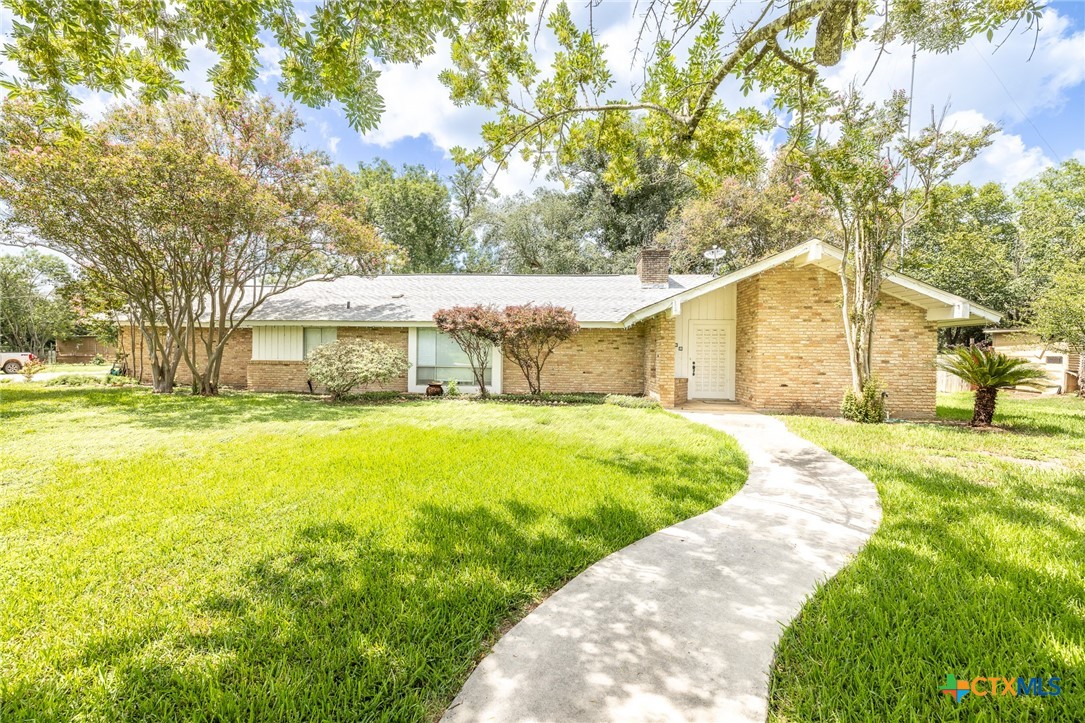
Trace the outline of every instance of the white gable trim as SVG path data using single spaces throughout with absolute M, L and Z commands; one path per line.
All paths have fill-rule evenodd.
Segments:
M 844 259 L 843 250 L 817 239 L 812 239 L 745 267 L 633 312 L 622 321 L 626 327 L 665 311 L 678 314 L 682 303 L 743 280 L 794 260 L 800 265 L 815 264 L 824 267 L 836 266 Z M 1000 321 L 1001 316 L 998 312 L 968 301 L 962 297 L 941 290 L 900 273 L 886 270 L 884 279 L 889 282 L 937 303 L 932 307 L 920 305 L 928 309 L 927 319 L 944 326 L 978 324 Z M 895 296 L 890 289 L 883 287 L 885 292 Z M 916 300 L 900 297 L 914 304 Z

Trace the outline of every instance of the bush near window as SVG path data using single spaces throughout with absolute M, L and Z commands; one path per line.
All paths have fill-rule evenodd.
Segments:
M 382 342 L 356 339 L 344 339 L 316 347 L 310 354 L 308 361 L 308 372 L 311 379 L 325 388 L 333 401 L 337 401 L 356 387 L 365 387 L 370 384 L 386 382 L 405 373 L 409 365 L 406 354 Z
M 546 361 L 555 348 L 578 332 L 580 327 L 571 310 L 549 304 L 543 305 L 509 305 L 503 310 L 499 333 L 499 338 L 504 355 L 518 365 L 526 379 L 532 395 L 541 395 L 541 373 Z
M 849 420 L 862 423 L 881 423 L 885 421 L 886 415 L 885 399 L 880 386 L 874 377 L 868 377 L 863 384 L 861 395 L 856 395 L 852 389 L 847 390 L 841 404 L 841 413 L 843 417 Z
M 487 397 L 488 393 L 485 382 L 485 370 L 489 364 L 492 347 L 500 342 L 503 314 L 493 306 L 476 305 L 474 306 L 459 306 L 438 310 L 434 315 L 434 321 L 438 330 L 452 338 L 461 348 L 468 357 L 480 396 Z

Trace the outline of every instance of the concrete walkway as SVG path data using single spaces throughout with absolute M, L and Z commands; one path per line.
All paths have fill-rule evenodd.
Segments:
M 479 665 L 442 719 L 449 722 L 484 721 L 590 722 L 615 721 L 764 721 L 767 714 L 768 676 L 777 639 L 816 584 L 837 572 L 871 535 L 881 519 L 877 490 L 863 474 L 823 450 L 788 432 L 779 420 L 737 410 L 713 412 L 702 407 L 679 414 L 734 436 L 750 458 L 749 481 L 736 495 L 717 508 L 649 536 L 605 558 L 568 583 L 512 628 Z

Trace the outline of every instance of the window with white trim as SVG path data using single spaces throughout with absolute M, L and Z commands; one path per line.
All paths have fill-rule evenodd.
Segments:
M 417 333 L 417 345 L 415 362 L 417 383 L 424 384 L 434 381 L 445 383 L 453 379 L 460 384 L 474 386 L 475 382 L 468 356 L 452 338 L 432 328 L 418 328 Z M 491 353 L 484 377 L 486 385 L 492 384 L 493 352 Z
M 319 346 L 336 341 L 337 337 L 337 331 L 336 327 L 307 327 L 303 329 L 303 359 L 308 359 L 312 350 Z

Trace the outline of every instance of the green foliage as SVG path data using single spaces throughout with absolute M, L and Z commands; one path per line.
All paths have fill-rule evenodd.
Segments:
M 929 200 L 917 222 L 908 230 L 901 270 L 911 276 L 990 308 L 1006 312 L 1009 324 L 1021 318 L 1028 295 L 1018 282 L 1018 267 L 1020 263 L 1019 237 L 1013 201 L 999 184 L 989 183 L 977 188 L 969 184 L 943 186 L 932 190 Z
M 43 357 L 47 347 L 74 331 L 76 317 L 62 291 L 72 282 L 71 274 L 63 259 L 30 248 L 17 255 L 0 255 L 0 349 L 8 351 L 27 351 Z
M 454 379 L 449 379 L 445 384 L 445 394 L 450 397 L 454 397 L 459 395 L 458 385 L 458 381 Z
M 357 339 L 340 339 L 312 350 L 307 361 L 308 375 L 318 385 L 325 388 L 333 401 L 337 401 L 357 387 L 364 388 L 369 385 L 383 383 L 403 375 L 410 364 L 403 352 L 382 342 Z
M 1021 358 L 1011 357 L 999 352 L 979 346 L 962 346 L 951 350 L 937 364 L 939 369 L 951 373 L 979 389 L 997 389 L 1018 386 L 1042 386 L 1046 377 L 1043 371 Z
M 608 257 L 599 243 L 601 229 L 589 209 L 579 203 L 576 195 L 545 189 L 539 189 L 529 196 L 520 192 L 479 210 L 477 220 L 479 239 L 468 251 L 465 261 L 466 270 L 472 272 L 530 274 L 570 274 L 609 273 L 620 270 L 616 266 L 632 266 L 632 256 Z
M 571 201 L 592 228 L 590 242 L 604 253 L 604 258 L 633 259 L 637 250 L 651 243 L 658 233 L 662 231 L 670 214 L 695 193 L 694 185 L 677 164 L 665 157 L 650 154 L 645 147 L 637 146 L 633 151 L 633 182 L 616 189 L 608 170 L 611 159 L 605 148 L 590 145 L 583 148 L 577 158 L 555 170 L 554 175 L 572 179 L 573 188 Z M 615 267 L 614 271 L 629 271 Z
M 140 386 L 139 380 L 130 377 L 95 374 L 64 374 L 45 381 L 43 386 L 50 387 L 76 387 L 99 386 L 119 387 Z
M 1030 299 L 1038 298 L 1065 264 L 1076 264 L 1085 258 L 1085 164 L 1075 159 L 1069 159 L 1059 166 L 1047 169 L 1034 178 L 1017 186 L 1014 192 L 1019 211 L 1018 221 L 1020 232 L 1024 265 L 1022 276 Z
M 758 183 L 745 183 L 737 179 L 725 179 L 710 193 L 691 200 L 672 219 L 658 241 L 671 250 L 671 268 L 674 273 L 711 273 L 714 263 L 703 256 L 704 252 L 716 245 L 728 252 L 717 268 L 723 272 L 743 267 L 772 254 L 813 238 L 831 241 L 838 235 L 837 222 L 823 196 L 804 183 L 802 177 L 787 178 L 767 178 Z M 784 171 L 781 164 L 776 171 Z
M 100 353 L 96 353 L 91 362 L 96 365 L 103 365 L 107 362 L 105 356 Z
M 851 388 L 847 389 L 841 404 L 841 415 L 848 420 L 861 423 L 874 424 L 885 422 L 887 413 L 883 390 L 875 378 L 871 376 L 864 381 L 861 392 L 858 396 Z
M 66 374 L 54 377 L 45 381 L 44 385 L 48 387 L 58 386 L 61 387 L 75 387 L 100 385 L 103 383 L 102 379 L 99 375 L 83 374 Z
M 656 400 L 649 397 L 641 396 L 631 396 L 627 395 L 607 394 L 604 400 L 605 404 L 628 408 L 640 408 L 644 409 L 657 408 L 661 407 L 660 403 Z
M 366 217 L 378 230 L 385 241 L 407 255 L 403 270 L 418 273 L 446 272 L 453 270 L 456 257 L 462 250 L 461 221 L 453 215 L 450 190 L 438 175 L 419 165 L 405 165 L 400 173 L 385 161 L 378 161 L 371 165 L 361 164 L 356 176 L 357 192 L 365 199 Z
M 1055 276 L 1051 284 L 1042 296 L 1033 303 L 1031 328 L 1045 341 L 1059 347 L 1063 346 L 1080 353 L 1085 352 L 1085 265 L 1069 266 Z
M 436 720 L 495 638 L 553 590 L 613 551 L 719 504 L 739 489 L 746 477 L 744 457 L 731 437 L 672 416 L 604 406 L 530 406 L 453 402 L 329 405 L 304 395 L 225 394 L 208 398 L 115 389 L 51 389 L 19 384 L 3 389 L 4 434 L 0 436 L 0 536 L 10 548 L 0 558 L 4 723 L 43 718 L 96 721 L 213 720 L 296 721 L 389 721 L 415 723 Z
M 620 193 L 637 185 L 637 157 L 641 152 L 679 166 L 704 190 L 726 176 L 751 177 L 762 165 L 754 136 L 774 127 L 774 116 L 753 104 L 732 108 L 720 98 L 730 84 L 747 95 L 757 90 L 773 98 L 776 111 L 814 112 L 826 100 L 818 65 L 833 65 L 859 41 L 898 40 L 926 51 L 945 52 L 963 45 L 969 38 L 1009 24 L 1039 25 L 1038 4 L 1029 0 L 982 0 L 962 4 L 895 0 L 883 4 L 813 0 L 767 5 L 757 19 L 731 14 L 745 5 L 738 2 L 722 7 L 678 0 L 656 4 L 638 23 L 637 51 L 629 61 L 644 80 L 632 88 L 616 87 L 603 44 L 591 26 L 591 12 L 579 25 L 565 2 L 542 6 L 543 17 L 532 23 L 525 6 L 510 6 L 510 17 L 495 19 L 484 8 L 468 6 L 468 23 L 453 47 L 454 68 L 441 75 L 456 104 L 475 104 L 495 111 L 498 119 L 483 125 L 483 146 L 471 152 L 459 148 L 454 157 L 472 165 L 487 159 L 499 168 L 516 152 L 540 164 L 554 157 L 563 169 L 590 147 L 606 153 L 606 181 Z M 532 50 L 543 41 L 556 49 L 553 62 L 544 69 L 536 65 Z
M 437 36 L 450 33 L 464 17 L 464 5 L 444 2 L 370 3 L 347 0 L 329 0 L 318 5 L 290 0 L 180 0 L 171 3 L 127 2 L 87 2 L 33 3 L 5 0 L 3 5 L 14 25 L 4 54 L 17 65 L 24 77 L 5 74 L 3 84 L 12 96 L 30 97 L 52 113 L 64 113 L 72 103 L 71 88 L 79 86 L 124 97 L 137 87 L 140 101 L 155 102 L 181 90 L 180 75 L 190 67 L 192 49 L 203 45 L 220 59 L 207 73 L 219 101 L 239 101 L 256 90 L 255 83 L 261 69 L 262 36 L 272 38 L 278 49 L 279 90 L 287 97 L 317 108 L 338 101 L 352 126 L 363 132 L 377 127 L 384 104 L 377 90 L 378 66 L 384 63 L 417 63 L 434 51 Z

